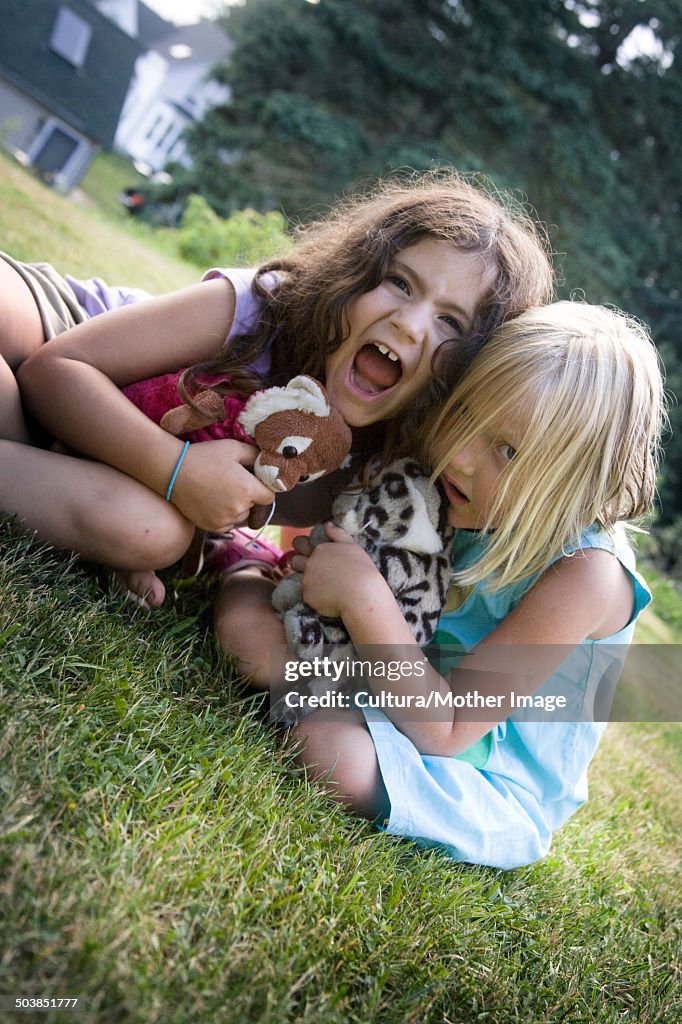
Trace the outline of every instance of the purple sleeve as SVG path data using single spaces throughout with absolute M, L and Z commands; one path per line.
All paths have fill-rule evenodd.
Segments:
M 260 310 L 260 302 L 252 291 L 252 284 L 256 274 L 256 268 L 234 269 L 212 268 L 203 275 L 202 280 L 209 280 L 217 278 L 224 278 L 232 284 L 235 294 L 235 310 L 232 324 L 226 338 L 226 345 L 233 336 L 250 332 L 256 324 Z M 251 367 L 261 373 L 267 373 L 269 366 L 269 356 L 265 354 Z M 279 279 L 277 274 L 271 273 L 261 277 L 261 283 L 268 288 L 273 288 L 277 283 Z
M 65 279 L 74 292 L 79 304 L 85 311 L 89 317 L 93 317 L 116 308 L 141 301 L 151 297 L 149 293 L 141 289 L 108 285 L 100 278 L 93 278 L 85 280 L 80 280 L 65 274 Z

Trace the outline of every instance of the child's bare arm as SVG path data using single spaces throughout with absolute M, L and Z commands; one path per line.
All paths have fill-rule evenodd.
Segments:
M 163 297 L 138 303 L 89 320 L 44 346 L 21 368 L 20 383 L 29 409 L 45 427 L 76 450 L 118 468 L 160 495 L 164 495 L 184 444 L 151 421 L 118 390 L 124 384 L 215 357 L 222 346 L 234 313 L 234 293 L 230 283 L 218 278 Z M 252 463 L 256 450 L 234 441 L 212 441 L 190 448 L 173 488 L 173 502 L 189 520 L 206 529 L 223 530 L 242 520 L 254 502 L 270 503 L 272 494 L 245 468 Z
M 609 636 L 626 624 L 632 612 L 632 592 L 621 565 L 605 551 L 590 550 L 558 562 L 543 575 L 501 625 L 466 656 L 466 668 L 455 668 L 446 681 L 429 667 L 422 674 L 409 672 L 393 683 L 378 675 L 372 688 L 410 701 L 408 709 L 386 703 L 384 711 L 423 753 L 451 756 L 465 750 L 494 726 L 495 721 L 474 722 L 457 713 L 434 722 L 432 709 L 418 709 L 415 699 L 435 691 L 446 699 L 448 694 L 475 690 L 484 697 L 501 698 L 497 706 L 508 712 L 510 690 L 523 695 L 535 692 L 565 659 L 572 648 L 587 637 Z M 370 648 L 373 660 L 406 661 L 411 653 L 415 663 L 425 661 L 389 589 L 365 552 L 340 530 L 329 527 L 329 537 L 338 543 L 318 546 L 307 560 L 304 577 L 304 599 L 323 615 L 341 617 L 357 649 Z

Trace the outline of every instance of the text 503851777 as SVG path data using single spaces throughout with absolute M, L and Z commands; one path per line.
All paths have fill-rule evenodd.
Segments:
M 24 995 L 0 995 L 0 1011 L 45 1011 L 55 1010 L 76 1012 L 85 1010 L 84 1001 L 81 997 Z

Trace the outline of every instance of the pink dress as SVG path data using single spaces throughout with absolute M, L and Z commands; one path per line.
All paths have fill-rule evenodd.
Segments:
M 127 385 L 121 389 L 128 399 L 134 403 L 146 416 L 158 424 L 166 412 L 185 403 L 178 391 L 178 382 L 184 370 L 179 371 L 150 378 Z M 244 408 L 246 399 L 232 395 L 223 396 L 225 412 L 224 420 L 178 435 L 181 439 L 193 442 L 220 439 L 230 439 L 253 443 L 252 439 L 244 430 L 238 422 L 238 418 Z M 206 384 L 212 383 L 207 379 Z

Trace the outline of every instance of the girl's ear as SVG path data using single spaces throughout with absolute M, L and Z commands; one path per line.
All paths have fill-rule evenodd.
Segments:
M 165 430 L 175 435 L 179 435 L 222 421 L 225 416 L 225 408 L 223 398 L 210 389 L 198 393 L 193 400 L 198 409 L 184 403 L 166 412 L 160 422 L 160 426 Z

